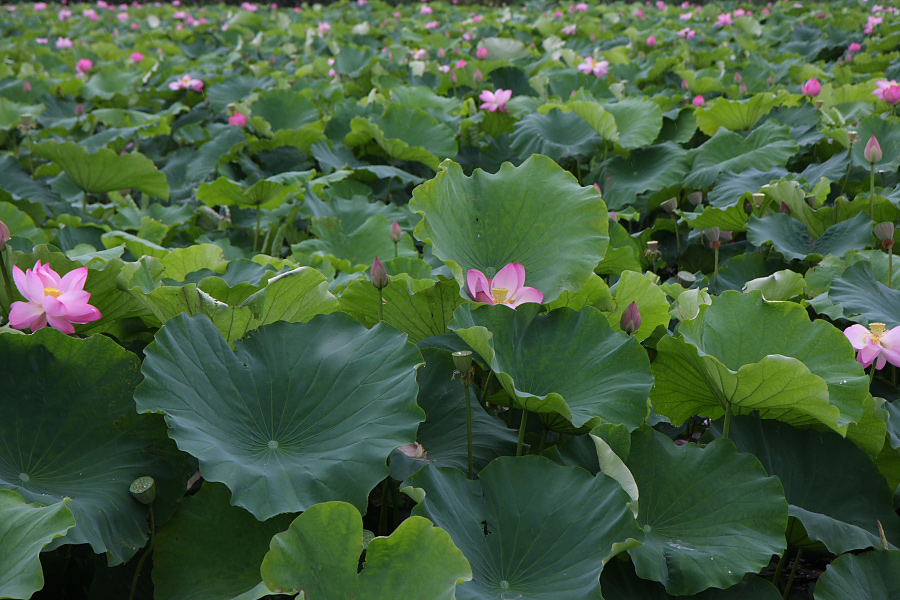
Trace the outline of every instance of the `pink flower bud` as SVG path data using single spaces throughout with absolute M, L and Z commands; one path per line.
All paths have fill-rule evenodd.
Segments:
M 483 75 L 480 69 L 476 68 L 473 75 L 473 80 L 476 84 L 480 84 L 483 80 Z
M 483 47 L 479 47 L 476 51 L 476 57 L 479 59 L 485 59 L 488 57 L 489 53 L 488 49 L 482 46 Z
M 402 231 L 397 221 L 394 221 L 390 228 L 390 240 L 395 244 L 400 242 L 402 238 Z
M 82 73 L 86 73 L 90 71 L 93 67 L 93 62 L 89 59 L 79 59 L 76 65 L 76 70 Z
M 872 135 L 865 148 L 864 152 L 864 156 L 867 161 L 873 165 L 881 161 L 883 156 L 882 150 L 878 141 L 874 135 Z
M 647 46 L 651 47 L 655 47 L 657 43 L 657 40 L 655 36 L 651 35 L 647 38 L 646 42 Z
M 2 221 L 0 221 L 0 253 L 5 249 L 7 243 L 11 238 L 10 230 L 6 224 Z
M 632 335 L 641 327 L 642 319 L 636 302 L 631 302 L 622 315 L 620 322 L 621 329 L 627 334 Z
M 139 63 L 143 61 L 144 57 L 142 53 L 135 51 L 129 57 L 131 61 L 135 63 Z
M 694 107 L 702 107 L 706 105 L 705 100 L 702 95 L 697 94 L 694 98 L 693 97 L 692 103 Z
M 247 123 L 247 116 L 240 112 L 236 112 L 229 117 L 229 125 L 239 127 L 245 127 Z
M 815 97 L 819 95 L 821 91 L 821 84 L 816 78 L 812 78 L 802 85 L 801 90 L 803 94 L 810 98 Z
M 383 264 L 378 257 L 376 257 L 371 270 L 370 276 L 373 286 L 377 289 L 381 290 L 389 285 L 390 281 Z
M 742 81 L 742 77 L 740 73 L 739 72 L 735 72 L 734 77 L 734 81 L 736 84 L 740 84 Z
M 75 116 L 79 117 L 83 115 L 84 111 L 84 109 L 83 104 L 78 104 L 75 109 Z
M 23 91 L 26 93 L 30 93 L 32 90 L 32 86 L 29 81 L 26 80 L 23 84 Z

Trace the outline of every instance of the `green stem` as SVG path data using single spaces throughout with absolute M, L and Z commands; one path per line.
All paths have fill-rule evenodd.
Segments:
M 394 179 L 393 175 L 389 180 L 389 182 L 387 186 L 385 198 L 385 204 L 389 204 L 390 202 L 390 195 L 392 184 Z
M 719 251 L 717 246 L 714 250 L 714 282 L 717 282 L 718 278 Z
M 256 226 L 254 238 L 254 244 L 253 249 L 255 253 L 258 249 L 258 243 L 260 231 L 261 219 L 261 209 L 258 204 L 256 211 Z
M 390 488 L 393 511 L 393 526 L 395 530 L 398 527 L 401 521 L 401 499 L 399 495 L 398 483 L 391 480 Z
M 394 242 L 394 257 L 395 259 L 398 258 L 398 242 Z
M 676 266 L 677 264 L 678 258 L 680 255 L 680 236 L 678 226 L 678 221 L 676 217 L 674 220 L 675 225 L 676 247 Z
M 726 440 L 729 436 L 730 428 L 732 417 L 733 412 L 732 408 L 732 404 L 730 401 L 726 401 L 726 407 L 725 418 L 723 430 L 723 436 Z
M 892 247 L 888 248 L 889 254 L 889 262 L 888 283 L 888 287 L 892 287 Z
M 781 579 L 784 568 L 787 562 L 788 552 L 786 548 L 784 552 L 780 558 L 775 571 L 773 575 L 772 582 L 777 588 L 781 589 Z
M 869 374 L 869 387 L 871 390 L 871 386 L 874 379 L 875 372 L 876 370 L 874 362 L 870 367 Z
M 0 272 L 2 272 L 2 278 L 7 298 L 11 304 L 13 297 L 13 289 L 9 277 L 4 257 L 6 250 L 0 250 Z M 7 308 L 2 301 L 0 303 L 0 313 L 6 318 L 9 313 Z
M 517 445 L 517 450 L 516 455 L 517 457 L 522 455 L 522 450 L 524 441 L 525 433 L 527 422 L 528 411 L 524 408 L 522 411 L 522 417 L 520 425 L 518 438 Z
M 481 391 L 481 403 L 482 407 L 485 407 L 489 391 L 489 387 L 493 375 L 493 371 L 491 369 L 485 379 L 484 385 Z
M 473 424 L 469 384 L 464 382 L 465 391 L 467 418 L 467 441 L 468 463 L 468 479 L 474 479 L 473 445 Z
M 137 585 L 144 563 L 153 550 L 155 545 L 155 518 L 152 504 L 149 508 L 150 526 L 150 542 L 139 560 L 133 577 L 130 591 L 129 600 L 134 600 L 137 589 Z
M 872 163 L 870 173 L 870 216 L 874 219 L 874 196 L 875 174 L 875 165 L 876 164 Z
M 576 159 L 576 171 L 577 177 L 579 184 L 581 183 L 582 175 L 581 173 L 580 160 Z
M 803 553 L 803 549 L 799 548 L 795 556 L 793 566 L 791 571 L 785 588 L 782 596 L 783 600 L 788 600 L 790 592 L 800 561 L 801 557 Z
M 383 305 L 384 307 L 383 296 L 383 290 L 379 288 L 378 292 L 379 296 L 378 302 L 379 310 L 379 320 L 384 322 L 384 310 Z
M 849 179 L 849 177 L 852 165 L 852 150 L 853 146 L 852 143 L 848 149 L 848 165 L 846 174 L 839 193 L 839 196 L 843 194 L 846 184 Z

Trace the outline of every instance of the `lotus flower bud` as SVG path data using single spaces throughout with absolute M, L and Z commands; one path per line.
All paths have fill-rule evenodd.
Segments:
M 719 227 L 713 227 L 709 228 L 703 230 L 704 235 L 705 235 L 709 242 L 713 243 L 719 241 L 721 233 Z
M 383 264 L 377 256 L 372 266 L 370 275 L 373 286 L 377 289 L 381 290 L 389 285 L 390 281 Z
M 458 351 L 453 353 L 452 355 L 455 367 L 461 373 L 468 373 L 472 368 L 472 351 L 464 350 L 466 351 Z
M 697 206 L 702 203 L 703 197 L 703 193 L 698 191 L 688 194 L 687 199 L 693 206 Z
M 2 221 L 0 221 L 0 252 L 5 251 L 6 243 L 10 241 L 11 237 L 10 231 L 7 225 Z
M 855 130 L 848 130 L 848 138 L 850 145 L 852 145 L 857 141 L 858 137 L 858 132 Z
M 479 84 L 483 81 L 483 75 L 480 69 L 476 68 L 473 75 L 473 79 L 474 83 Z
M 156 487 L 155 480 L 149 476 L 142 476 L 132 482 L 129 489 L 132 496 L 141 503 L 147 505 L 152 504 L 156 496 Z
M 439 48 L 437 51 L 437 58 L 442 59 L 446 57 L 446 52 L 444 48 Z
M 79 103 L 76 107 L 75 110 L 75 116 L 78 117 L 82 116 L 84 113 L 84 105 Z
M 882 243 L 883 248 L 888 249 L 892 248 L 894 244 L 894 239 L 893 241 L 895 227 L 892 222 L 882 222 L 874 226 L 874 232 L 876 236 Z
M 881 147 L 878 141 L 874 135 L 872 135 L 865 148 L 864 153 L 864 157 L 869 163 L 874 164 L 881 161 L 883 156 Z
M 456 72 L 457 71 L 451 71 L 448 76 L 449 79 L 452 84 L 455 85 L 458 83 L 458 76 Z
M 636 303 L 633 300 L 625 310 L 622 315 L 620 322 L 621 330 L 630 335 L 634 334 L 641 326 L 642 320 L 640 312 Z
M 738 84 L 742 83 L 742 77 L 740 73 L 739 72 L 735 72 L 734 77 L 734 84 Z
M 663 208 L 666 212 L 670 214 L 674 212 L 678 208 L 678 203 L 677 198 L 672 197 L 661 204 L 661 208 Z
M 743 95 L 747 93 L 748 92 L 748 88 L 746 83 L 741 83 L 739 89 L 739 93 Z
M 30 93 L 32 90 L 32 84 L 28 81 L 26 80 L 23 84 L 23 91 L 26 93 Z
M 390 240 L 396 244 L 400 242 L 402 238 L 402 231 L 397 221 L 394 221 L 390 228 Z

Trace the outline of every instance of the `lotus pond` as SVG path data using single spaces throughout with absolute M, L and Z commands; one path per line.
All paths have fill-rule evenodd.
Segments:
M 863 1 L 695 4 L 526 3 L 491 7 L 434 2 L 399 5 L 361 0 L 324 6 L 22 3 L 0 8 L 0 598 L 250 600 L 284 595 L 312 600 L 778 600 L 897 600 L 900 596 L 900 262 L 893 259 L 894 224 L 900 222 L 900 24 L 896 8 Z

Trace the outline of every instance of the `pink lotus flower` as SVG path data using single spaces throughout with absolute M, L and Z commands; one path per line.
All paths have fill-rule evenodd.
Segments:
M 732 17 L 730 13 L 723 13 L 719 14 L 715 23 L 715 26 L 728 26 L 733 25 L 733 21 Z
M 693 98 L 692 103 L 694 107 L 702 107 L 706 105 L 705 100 L 703 96 L 701 95 L 697 95 Z
M 562 34 L 567 35 L 575 35 L 577 30 L 577 28 L 575 24 L 571 24 L 573 25 L 564 26 L 561 31 Z
M 490 112 L 498 111 L 506 113 L 507 111 L 506 103 L 510 100 L 513 91 L 509 90 L 497 89 L 495 93 L 488 90 L 482 91 L 479 97 L 484 103 L 479 107 Z
M 458 60 L 454 67 L 456 69 L 462 69 L 466 67 L 468 63 L 463 59 L 459 59 L 461 60 Z
M 331 28 L 330 23 L 320 21 L 317 25 L 317 30 L 320 37 L 325 35 Z
M 586 74 L 590 74 L 592 73 L 597 77 L 603 77 L 608 75 L 608 68 L 610 63 L 606 60 L 596 61 L 592 57 L 588 56 L 582 63 L 577 66 L 578 69 Z
M 229 125 L 239 127 L 245 127 L 247 124 L 247 118 L 242 112 L 237 112 L 229 117 Z
M 197 92 L 201 92 L 204 86 L 204 82 L 198 79 L 194 79 L 188 74 L 185 75 L 173 82 L 169 82 L 169 88 L 172 90 L 188 89 Z
M 439 27 L 439 22 L 436 20 L 432 21 L 430 21 L 425 24 L 425 28 L 431 30 L 431 29 L 435 29 Z
M 810 98 L 815 97 L 819 95 L 821 91 L 821 85 L 819 81 L 815 78 L 811 78 L 805 83 L 801 86 L 801 90 L 803 94 Z
M 692 39 L 696 36 L 696 32 L 692 29 L 688 28 L 684 28 L 678 31 L 679 38 L 687 39 Z
M 657 39 L 654 35 L 650 35 L 646 40 L 646 42 L 647 46 L 651 47 L 655 47 L 657 43 Z
M 589 10 L 588 4 L 587 4 L 583 2 L 579 3 L 574 6 L 574 10 L 577 12 L 585 12 Z
M 480 270 L 470 269 L 467 274 L 467 284 L 469 295 L 477 302 L 481 302 L 493 305 L 502 304 L 514 309 L 522 303 L 541 303 L 544 298 L 543 293 L 534 288 L 524 286 L 526 276 L 524 266 L 519 263 L 510 263 L 501 269 L 493 279 L 487 278 Z
M 877 370 L 882 369 L 889 361 L 892 365 L 900 366 L 900 328 L 885 330 L 885 323 L 870 323 L 871 330 L 859 324 L 854 325 L 843 331 L 845 335 L 858 352 L 857 361 L 865 367 L 875 364 Z
M 425 15 L 429 15 L 433 13 L 433 9 L 430 6 L 426 5 L 422 5 L 420 9 L 420 14 Z
M 877 82 L 876 81 L 877 89 L 873 93 L 873 95 L 880 96 L 883 101 L 892 106 L 897 105 L 900 101 L 900 85 L 894 80 L 888 81 L 882 80 Z
M 476 58 L 481 59 L 485 59 L 488 57 L 489 53 L 488 49 L 482 46 L 483 47 L 479 47 L 476 51 Z
M 139 63 L 143 61 L 144 57 L 145 56 L 141 53 L 136 51 L 129 56 L 130 60 L 134 62 L 135 63 Z
M 39 37 L 35 40 L 39 45 L 44 45 L 49 43 L 49 38 L 43 38 Z
M 89 59 L 84 58 L 79 60 L 78 59 L 76 66 L 76 70 L 81 73 L 88 73 L 93 67 L 93 62 Z
M 861 45 L 856 42 L 852 42 L 848 47 L 848 51 L 852 53 L 858 53 L 861 49 Z
M 73 47 L 73 43 L 71 39 L 68 38 L 58 37 L 55 43 L 56 49 L 69 49 Z
M 26 298 L 27 302 L 17 301 L 12 304 L 10 312 L 10 326 L 16 329 L 30 328 L 33 332 L 49 325 L 69 335 L 75 332 L 73 324 L 81 324 L 96 321 L 102 316 L 99 310 L 89 304 L 90 293 L 83 290 L 88 274 L 88 267 L 82 267 L 74 270 L 62 277 L 47 265 L 42 265 L 39 260 L 34 267 L 24 272 L 17 266 L 13 267 L 14 280 L 19 292 Z

